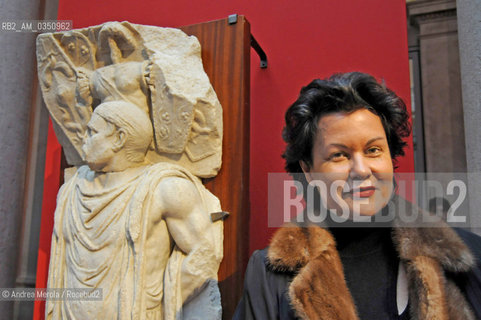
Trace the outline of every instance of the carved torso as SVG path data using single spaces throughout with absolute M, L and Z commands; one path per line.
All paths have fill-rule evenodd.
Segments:
M 133 272 L 135 251 L 132 243 L 139 240 L 133 240 L 128 230 L 142 223 L 143 218 L 149 219 L 144 248 L 146 278 L 144 286 L 147 313 L 162 314 L 161 303 L 163 295 L 163 275 L 172 247 L 172 242 L 165 221 L 160 218 L 160 212 L 147 216 L 146 211 L 154 209 L 150 188 L 145 186 L 153 183 L 148 166 L 128 178 L 122 183 L 107 187 L 99 182 L 95 174 L 86 167 L 82 167 L 76 175 L 66 185 L 62 190 L 66 212 L 71 213 L 63 216 L 62 235 L 65 242 L 65 258 L 67 263 L 63 275 L 64 288 L 103 288 L 103 301 L 91 301 L 65 300 L 63 307 L 64 316 L 77 319 L 97 318 L 104 314 L 114 315 L 119 312 L 126 311 L 125 306 L 121 306 L 121 288 L 132 286 L 135 280 Z M 118 173 L 107 173 L 107 180 Z M 134 217 L 140 217 L 140 220 L 133 220 Z M 143 206 L 137 206 L 140 201 Z

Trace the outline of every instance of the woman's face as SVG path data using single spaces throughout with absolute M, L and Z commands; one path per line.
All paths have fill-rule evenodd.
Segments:
M 385 132 L 380 118 L 369 110 L 363 108 L 350 113 L 339 112 L 329 114 L 320 118 L 312 152 L 312 164 L 309 168 L 306 163 L 301 162 L 301 166 L 308 181 L 319 180 L 327 187 L 325 193 L 321 192 L 321 196 L 324 207 L 330 210 L 335 209 L 340 215 L 343 210 L 349 209 L 349 217 L 353 217 L 353 213 L 365 216 L 372 216 L 381 210 L 390 200 L 393 190 L 393 165 Z

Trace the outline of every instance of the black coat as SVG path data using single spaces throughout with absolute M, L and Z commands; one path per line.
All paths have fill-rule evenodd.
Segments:
M 234 320 L 253 319 L 261 320 L 274 319 L 286 320 L 291 319 L 313 319 L 313 311 L 316 319 L 328 318 L 326 310 L 331 307 L 335 316 L 328 319 L 357 319 L 355 312 L 350 310 L 349 301 L 344 305 L 335 306 L 339 296 L 346 295 L 342 288 L 329 288 L 335 299 L 329 301 L 324 298 L 328 303 L 309 306 L 310 302 L 303 302 L 299 292 L 309 292 L 308 300 L 316 300 L 316 295 L 324 297 L 330 294 L 311 287 L 315 286 L 317 279 L 306 277 L 306 266 L 313 265 L 312 253 L 305 261 L 292 253 L 309 247 L 309 243 L 303 243 L 303 235 L 316 232 L 315 238 L 327 237 L 329 242 L 329 236 L 316 230 L 298 232 L 294 227 L 280 229 L 274 237 L 270 247 L 255 252 L 250 259 L 245 275 L 244 291 L 234 316 Z M 459 256 L 449 256 L 448 260 L 433 254 L 434 260 L 438 259 L 442 270 L 440 276 L 441 282 L 446 282 L 445 294 L 449 311 L 448 319 L 469 319 L 469 313 L 476 319 L 481 319 L 481 237 L 464 230 L 456 229 L 454 233 L 450 230 L 433 229 L 427 232 L 423 229 L 422 234 L 414 229 L 410 229 L 393 235 L 394 242 L 404 237 L 415 240 L 417 250 L 425 244 L 426 255 L 436 250 L 431 243 L 424 243 L 416 242 L 418 237 L 422 240 L 431 239 L 425 234 L 430 232 L 438 239 L 436 243 L 442 243 L 444 254 L 450 250 Z M 408 263 L 408 274 L 415 275 L 410 277 L 409 289 L 410 293 L 409 304 L 411 318 L 428 319 L 422 312 L 419 305 L 423 303 L 424 296 L 416 279 L 416 270 Z M 418 261 L 407 248 L 398 248 L 401 260 Z M 470 262 L 461 262 L 469 251 L 472 259 Z M 294 287 L 302 286 L 305 282 L 309 282 L 308 286 L 297 292 Z M 327 270 L 326 266 L 323 268 L 316 265 L 313 270 Z M 300 273 L 304 280 L 298 282 Z M 438 240 L 440 236 L 444 237 L 443 241 Z M 279 248 L 286 251 L 279 253 Z M 468 251 L 463 252 L 464 248 Z

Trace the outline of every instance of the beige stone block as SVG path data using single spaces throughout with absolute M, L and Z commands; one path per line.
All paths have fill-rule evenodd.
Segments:
M 221 164 L 222 128 L 222 108 L 203 68 L 198 40 L 176 29 L 136 25 L 125 22 L 110 22 L 102 25 L 66 32 L 40 35 L 37 40 L 38 69 L 43 96 L 52 118 L 58 138 L 64 149 L 68 162 L 76 167 L 66 170 L 65 182 L 58 194 L 50 262 L 48 288 L 102 289 L 102 300 L 47 300 L 46 319 L 220 319 L 221 315 L 220 295 L 217 284 L 217 273 L 223 254 L 223 221 L 212 221 L 210 214 L 221 211 L 220 201 L 202 185 L 200 178 L 216 176 Z

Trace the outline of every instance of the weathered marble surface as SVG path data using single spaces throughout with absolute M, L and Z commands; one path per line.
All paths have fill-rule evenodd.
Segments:
M 69 32 L 40 35 L 37 40 L 38 69 L 43 95 L 69 163 L 77 167 L 59 191 L 55 215 L 48 288 L 103 288 L 103 301 L 47 301 L 46 319 L 94 319 L 99 318 L 128 319 L 221 319 L 220 295 L 217 285 L 217 273 L 223 252 L 223 221 L 212 221 L 210 213 L 221 211 L 220 202 L 202 184 L 199 178 L 215 176 L 220 168 L 222 137 L 222 109 L 202 66 L 199 43 L 195 37 L 189 37 L 180 30 L 114 22 Z
M 154 148 L 148 151 L 147 158 L 153 162 L 165 161 L 180 164 L 199 177 L 211 177 L 216 175 L 221 165 L 222 129 L 222 109 L 202 65 L 199 42 L 195 37 L 187 35 L 178 29 L 136 25 L 125 22 L 110 22 L 99 26 L 51 34 L 41 34 L 37 40 L 37 57 L 40 82 L 45 101 L 55 126 L 57 136 L 64 149 L 69 165 L 83 165 L 81 154 L 82 139 L 93 108 L 102 102 L 120 100 L 132 102 L 150 114 L 154 129 Z

